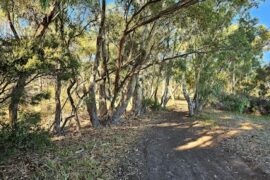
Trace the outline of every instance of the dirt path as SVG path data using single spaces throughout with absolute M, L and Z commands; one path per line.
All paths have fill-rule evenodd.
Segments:
M 148 130 L 145 133 L 141 141 L 137 146 L 137 150 L 131 153 L 131 157 L 129 160 L 128 165 L 122 165 L 122 174 L 117 178 L 122 179 L 138 179 L 161 180 L 199 180 L 224 179 L 228 180 L 239 179 L 247 180 L 252 179 L 270 179 L 267 175 L 257 169 L 253 169 L 239 157 L 230 152 L 230 153 L 225 150 L 217 144 L 214 144 L 211 137 L 199 132 L 204 129 L 202 127 L 198 127 L 189 119 L 185 118 L 185 113 L 181 112 L 168 112 L 157 115 L 159 119 L 152 124 Z M 130 166 L 135 166 L 139 169 L 136 173 Z

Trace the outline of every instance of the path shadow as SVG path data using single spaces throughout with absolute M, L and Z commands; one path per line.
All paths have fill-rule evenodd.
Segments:
M 134 146 L 135 151 L 131 151 L 126 157 L 120 161 L 118 168 L 115 172 L 116 174 L 116 179 L 147 179 L 151 180 L 188 179 L 194 180 L 201 179 L 241 179 L 245 180 L 252 179 L 270 179 L 270 177 L 259 169 L 253 168 L 241 158 L 232 152 L 229 152 L 220 145 L 223 140 L 237 136 L 244 132 L 250 131 L 254 128 L 251 126 L 243 126 L 240 121 L 237 129 L 216 128 L 214 129 L 205 128 L 203 124 L 197 120 L 193 120 L 187 117 L 187 113 L 174 110 L 175 111 L 160 112 L 155 114 L 152 118 L 151 122 L 144 131 L 142 137 Z

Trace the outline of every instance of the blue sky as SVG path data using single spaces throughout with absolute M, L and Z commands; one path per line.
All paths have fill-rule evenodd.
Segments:
M 263 24 L 270 29 L 270 0 L 265 0 L 265 2 L 261 3 L 258 8 L 254 8 L 251 10 L 251 14 L 252 16 L 257 18 L 259 20 L 259 24 Z M 270 51 L 264 53 L 264 61 L 270 62 Z

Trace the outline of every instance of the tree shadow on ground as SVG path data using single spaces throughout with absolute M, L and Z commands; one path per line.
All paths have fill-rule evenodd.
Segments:
M 174 111 L 156 113 L 152 118 L 151 123 L 149 123 L 143 133 L 144 134 L 134 147 L 137 147 L 121 160 L 116 171 L 116 179 L 148 179 L 152 180 L 175 179 L 266 179 L 270 177 L 259 169 L 254 168 L 240 157 L 224 148 L 221 143 L 223 141 L 253 130 L 258 125 L 254 124 L 248 124 L 244 122 L 238 122 L 237 127 L 232 129 L 224 126 L 220 127 L 205 127 L 205 121 L 201 120 L 195 120 L 187 117 L 187 113 Z
M 70 133 L 65 136 L 60 136 L 53 139 L 56 144 L 55 148 L 47 151 L 45 154 L 28 153 L 15 157 L 8 162 L 0 165 L 0 178 L 5 179 L 32 179 L 36 178 L 43 179 L 112 179 L 148 179 L 152 180 L 167 179 L 265 179 L 270 178 L 259 169 L 254 168 L 248 163 L 244 161 L 238 156 L 222 147 L 221 142 L 229 138 L 235 137 L 247 132 L 251 132 L 258 125 L 239 121 L 234 129 L 226 126 L 216 126 L 204 120 L 199 120 L 188 118 L 186 113 L 173 110 L 172 111 L 154 112 L 150 112 L 140 117 L 130 118 L 121 125 L 104 128 L 95 130 L 88 127 L 83 128 L 80 135 Z

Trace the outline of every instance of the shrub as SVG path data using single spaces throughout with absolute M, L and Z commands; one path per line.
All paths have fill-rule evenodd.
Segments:
M 38 123 L 39 123 L 40 119 L 40 114 L 38 113 L 24 113 L 22 116 L 21 120 L 20 120 L 15 128 L 10 127 L 8 124 L 0 124 L 0 160 L 7 156 L 8 156 L 18 151 L 26 151 L 33 150 L 33 151 L 41 149 L 42 147 L 51 145 L 51 142 L 49 137 L 49 133 L 40 127 Z
M 250 97 L 250 106 L 248 110 L 252 113 L 256 112 L 257 114 L 257 112 L 263 115 L 269 115 L 270 113 L 270 100 L 264 99 L 257 97 Z
M 51 95 L 50 96 L 50 92 L 46 91 L 39 93 L 32 97 L 31 98 L 30 104 L 33 105 L 38 105 L 42 100 L 46 100 L 50 99 Z
M 249 107 L 250 103 L 250 102 L 247 96 L 241 95 L 226 94 L 221 96 L 220 101 L 222 104 L 224 110 L 233 111 L 239 112 L 242 113 Z
M 143 107 L 148 108 L 150 108 L 152 110 L 160 110 L 161 108 L 160 102 L 159 104 L 158 102 L 153 100 L 149 98 L 147 98 L 143 100 Z

